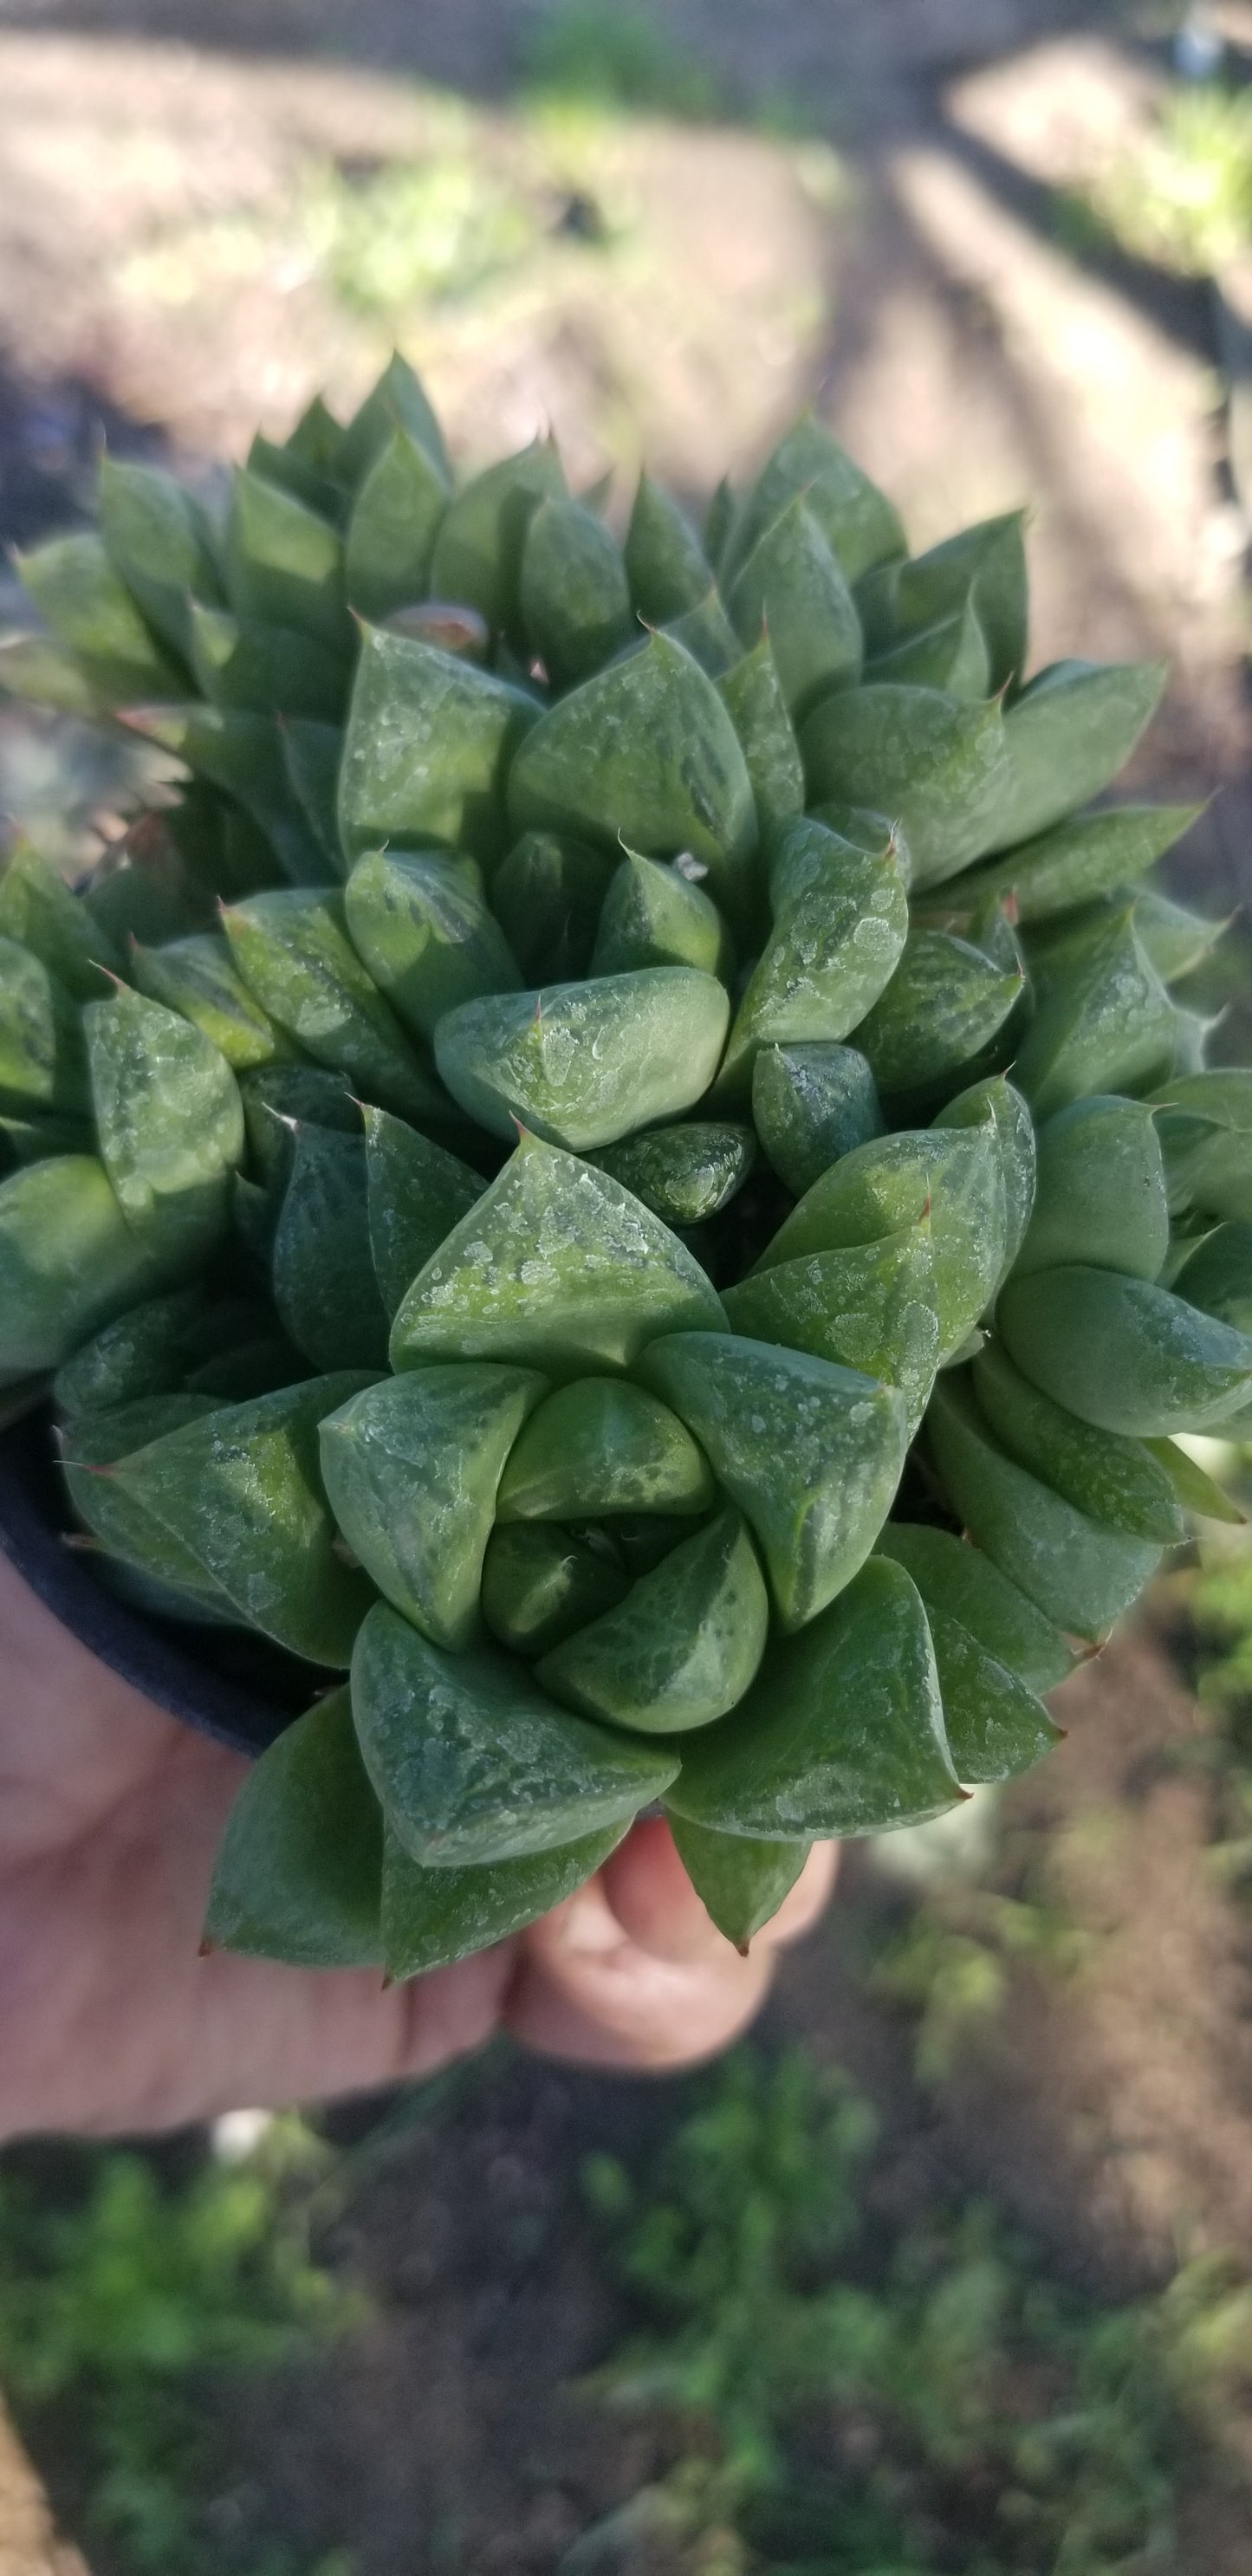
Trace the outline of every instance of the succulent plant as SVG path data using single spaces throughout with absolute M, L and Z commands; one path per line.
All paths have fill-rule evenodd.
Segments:
M 258 439 L 219 527 L 176 482 L 144 466 L 104 465 L 99 530 L 43 545 L 21 566 L 45 629 L 0 647 L 5 688 L 138 730 L 180 757 L 186 783 L 73 893 L 30 848 L 0 878 L 0 1377 L 9 1411 L 50 1402 L 86 1563 L 152 1617 L 242 1627 L 299 1659 L 310 1705 L 255 1766 L 225 1834 L 208 1937 L 300 1963 L 377 1961 L 402 1977 L 501 1937 L 567 1895 L 657 1799 L 712 1919 L 742 1944 L 777 1907 L 815 1838 L 905 1826 L 1037 1761 L 1057 1734 L 1042 1698 L 1108 1630 L 1194 1515 L 1234 1511 L 1175 1435 L 1252 1427 L 1252 1070 L 1204 1068 L 1204 1023 L 1171 994 L 1218 935 L 1149 882 L 1192 810 L 1098 804 L 1156 707 L 1163 671 L 1062 662 L 1029 678 L 1022 521 L 995 519 L 913 559 L 893 507 L 811 417 L 789 432 L 743 495 L 720 492 L 703 535 L 645 478 L 622 544 L 543 442 L 457 486 L 422 387 L 399 360 L 346 429 L 316 402 L 284 446 Z

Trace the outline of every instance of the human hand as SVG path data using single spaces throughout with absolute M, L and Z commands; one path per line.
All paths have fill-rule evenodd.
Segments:
M 834 1874 L 834 1847 L 818 1849 L 779 1914 L 742 1958 L 714 1928 L 686 1878 L 664 1821 L 640 1823 L 593 1881 L 530 1930 L 472 1959 L 387 1991 L 371 1971 L 310 1972 L 224 1954 L 199 1955 L 200 1931 L 217 1840 L 247 1762 L 168 1717 L 87 1653 L 0 1558 L 0 2136 L 40 2130 L 104 2133 L 168 2128 L 238 2106 L 321 2098 L 426 2075 L 505 2029 L 530 2046 L 584 2064 L 639 2069 L 676 2068 L 717 2052 L 754 2016 L 768 1987 L 778 1946 L 806 1931 L 823 1908 Z

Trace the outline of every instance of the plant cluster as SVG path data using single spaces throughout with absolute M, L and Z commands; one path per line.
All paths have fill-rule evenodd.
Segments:
M 380 1961 L 401 1977 L 501 1937 L 568 1894 L 658 1798 L 713 1920 L 745 1944 L 793 1883 L 813 1839 L 917 1822 L 1039 1759 L 1056 1735 L 1041 1698 L 1132 1601 L 1192 1513 L 1231 1509 L 1174 1436 L 1252 1419 L 1252 1071 L 1204 1069 L 1204 1024 L 1172 994 L 1218 933 L 1141 880 L 1192 817 L 1188 809 L 1097 805 L 1158 702 L 1159 666 L 1027 668 L 1027 584 L 1020 517 L 986 522 L 913 559 L 895 509 L 812 417 L 788 432 L 745 493 L 718 492 L 702 536 L 645 477 L 622 545 L 543 440 L 457 488 L 422 386 L 399 359 L 346 428 L 315 402 L 283 446 L 258 438 L 219 527 L 176 482 L 145 466 L 104 465 L 99 529 L 52 541 L 21 564 L 46 629 L 0 648 L 4 686 L 129 727 L 185 763 L 187 786 L 75 895 L 27 848 L 0 879 L 0 1126 L 16 1168 L 0 1186 L 0 1371 L 14 1408 L 51 1399 L 88 1565 L 152 1615 L 250 1629 L 304 1662 L 312 1705 L 249 1779 L 226 1837 L 208 1924 L 213 1940 L 307 1963 Z

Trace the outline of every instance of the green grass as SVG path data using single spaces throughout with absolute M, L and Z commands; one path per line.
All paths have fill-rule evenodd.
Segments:
M 1132 254 L 1182 274 L 1203 275 L 1218 271 L 1245 251 L 1252 240 L 1252 91 L 1210 84 L 1177 88 L 1166 95 L 1154 124 L 1134 149 L 1121 154 L 1085 189 L 1059 192 L 1056 225 L 1061 236 L 1080 251 L 1111 241 Z
M 1245 2392 L 1252 2365 L 1252 2288 L 1216 2258 L 1187 2267 L 1162 2295 L 1107 2309 L 1074 2295 L 982 2205 L 941 2210 L 901 2223 L 874 2213 L 874 2118 L 848 2085 L 795 2052 L 776 2063 L 741 2049 L 708 2082 L 703 2104 L 675 2133 L 660 2169 L 644 2186 L 603 2157 L 589 2167 L 586 2190 L 605 2232 L 606 2258 L 639 2307 L 640 2328 L 591 2383 L 601 2405 L 669 2419 L 678 2462 L 649 2505 L 652 2517 L 695 2549 L 689 2564 L 736 2576 L 997 2576 L 1176 2576 L 1178 2501 Z
M 611 0 L 556 0 L 534 23 L 522 60 L 522 88 L 531 97 L 613 113 L 643 113 L 689 121 L 706 121 L 728 112 L 728 95 L 721 75 L 673 35 L 652 10 Z
M 360 2308 L 309 2255 L 306 2229 L 309 2200 L 323 2173 L 323 2150 L 295 2119 L 275 2124 L 252 2156 L 235 2165 L 206 2157 L 180 2185 L 165 2185 L 147 2160 L 121 2151 L 69 2151 L 76 2189 L 35 2188 L 28 2157 L 0 2171 L 0 2381 L 21 2425 L 36 2438 L 57 2423 L 67 2427 L 81 2480 L 83 2537 L 108 2543 L 117 2562 L 132 2576 L 351 2576 L 351 2559 L 338 2553 L 311 2570 L 280 2547 L 242 2562 L 231 2561 L 205 2527 L 201 2503 L 214 2482 L 213 2391 L 227 2379 L 254 2378 L 356 2321 Z

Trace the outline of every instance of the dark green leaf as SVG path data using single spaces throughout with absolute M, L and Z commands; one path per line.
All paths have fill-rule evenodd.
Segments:
M 762 1047 L 753 1066 L 752 1106 L 754 1121 L 764 1149 L 780 1179 L 799 1197 L 837 1158 L 882 1135 L 884 1122 L 872 1074 L 864 1058 L 852 1047 L 820 1042 Z
M 447 484 L 426 447 L 405 428 L 398 425 L 364 478 L 348 524 L 345 549 L 345 577 L 348 602 L 365 619 L 381 621 L 396 609 L 425 598 L 436 536 L 447 505 Z
M 538 1667 L 538 1678 L 556 1698 L 585 1715 L 635 1732 L 665 1735 L 702 1728 L 721 1719 L 741 1701 L 760 1665 L 769 1632 L 769 1599 L 752 1540 L 740 1515 L 730 1510 L 674 1548 L 658 1567 L 637 1580 L 624 1602 L 547 1653 Z
M 876 1554 L 890 1557 L 904 1567 L 921 1593 L 933 1631 L 940 1621 L 952 1620 L 974 1638 L 994 1661 L 1014 1672 L 1032 1693 L 1049 1692 L 1067 1678 L 1080 1658 L 1060 1631 L 985 1553 L 941 1529 L 891 1520 L 876 1542 Z
M 537 714 L 536 702 L 516 688 L 456 656 L 383 628 L 365 629 L 345 740 L 338 797 L 342 844 L 350 859 L 392 841 L 402 846 L 443 843 L 491 858 L 505 845 L 505 786 L 514 753 Z
M 1154 1280 L 1159 1276 L 1169 1244 L 1169 1222 L 1162 1157 L 1152 1108 L 1138 1102 L 1098 1095 L 1077 1100 L 1048 1120 L 1039 1131 L 1036 1193 L 1033 1213 L 1015 1268 L 1018 1277 L 1078 1261 Z
M 729 939 L 717 907 L 697 883 L 692 882 L 678 869 L 629 852 L 613 875 L 602 906 L 591 964 L 592 974 L 603 977 L 646 967 L 684 965 L 724 979 L 730 966 Z
M 689 1227 L 709 1220 L 735 1197 L 751 1171 L 757 1151 L 751 1126 L 703 1121 L 684 1123 L 632 1137 L 597 1154 L 593 1159 L 669 1226 Z
M 616 1378 L 581 1378 L 551 1393 L 522 1431 L 504 1469 L 494 1507 L 501 1523 L 528 1519 L 583 1521 L 624 1513 L 702 1514 L 714 1505 L 716 1494 L 707 1464 L 688 1431 L 668 1407 L 643 1388 Z
M 1214 1428 L 1252 1392 L 1252 1337 L 1186 1303 L 1182 1297 L 1143 1279 L 1075 1264 L 1009 1283 L 1001 1300 L 997 1322 L 1009 1353 L 1032 1383 L 1100 1429 L 1143 1437 Z
M 771 1921 L 803 1870 L 812 1845 L 792 1840 L 779 1842 L 723 1833 L 673 1814 L 670 1831 L 684 1867 L 714 1926 L 744 1954 L 755 1934 Z
M 272 1276 L 275 1305 L 287 1333 L 317 1370 L 386 1368 L 389 1317 L 385 1314 L 373 1263 L 367 1196 L 367 1159 L 364 1138 L 301 1124 L 294 1132 L 292 1162 L 272 1247 Z
M 480 1176 L 445 1150 L 385 1111 L 368 1107 L 364 1112 L 367 1149 L 368 1217 L 374 1268 L 388 1320 L 392 1319 L 418 1273 L 477 1200 L 485 1187 Z
M 413 1049 L 391 1009 L 364 968 L 346 934 L 343 897 L 333 892 L 280 890 L 222 910 L 221 918 L 239 973 L 269 1016 L 321 1064 L 343 1074 L 366 1098 L 419 1121 L 447 1118 L 447 1101 Z
M 798 742 L 791 722 L 770 643 L 767 636 L 720 678 L 717 685 L 730 715 L 743 752 L 754 797 L 758 827 L 762 840 L 804 810 L 804 775 Z
M 450 1011 L 439 1024 L 434 1045 L 439 1072 L 454 1097 L 478 1124 L 507 1139 L 520 1124 L 548 1141 L 581 1153 L 693 1106 L 707 1091 L 720 1061 L 729 1019 L 729 996 L 714 978 L 687 967 L 657 967 L 529 992 L 487 996 Z
M 522 981 L 505 939 L 465 865 L 446 854 L 378 851 L 359 858 L 346 884 L 344 899 L 347 928 L 356 950 L 405 1027 L 420 1039 L 431 1040 L 440 1017 L 475 996 L 513 991 Z
M 483 1867 L 423 1869 L 411 1859 L 394 1833 L 386 1836 L 383 1873 L 383 1926 L 387 1971 L 391 1980 L 400 1980 L 450 1964 L 505 1939 L 551 1911 L 594 1874 L 620 1842 L 627 1827 L 618 1823 L 555 1849 Z
M 233 1806 L 217 1859 L 204 1933 L 210 1945 L 307 1968 L 366 1967 L 383 1963 L 381 1922 L 382 1818 L 357 1748 L 348 1690 L 340 1688 L 310 1710 L 278 1738 L 246 1777 Z
M 554 687 L 566 689 L 587 678 L 639 635 L 622 553 L 611 533 L 590 509 L 566 497 L 541 499 L 528 519 L 522 553 L 518 596 L 522 623 L 529 648 L 543 664 Z
M 992 1341 L 972 1361 L 972 1380 L 979 1408 L 1006 1453 L 1095 1522 L 1163 1546 L 1180 1543 L 1186 1532 L 1169 1478 L 1141 1442 L 1096 1429 L 1024 1378 L 998 1342 Z

